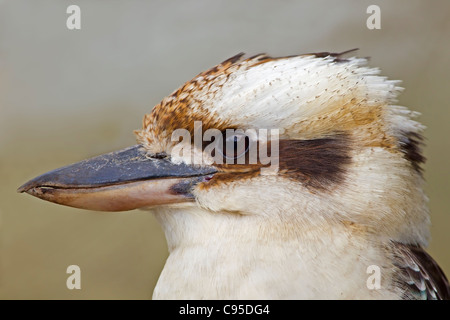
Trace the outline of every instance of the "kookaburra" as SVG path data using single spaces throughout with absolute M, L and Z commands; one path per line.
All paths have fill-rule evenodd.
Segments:
M 92 210 L 119 211 L 143 208 L 151 210 L 164 230 L 170 253 L 153 294 L 156 299 L 449 299 L 450 293 L 448 281 L 436 262 L 424 251 L 429 237 L 430 217 L 423 189 L 421 139 L 422 125 L 414 119 L 417 114 L 395 103 L 400 89 L 397 83 L 379 75 L 379 70 L 367 67 L 365 59 L 330 53 L 315 53 L 275 58 L 264 54 L 249 57 L 239 54 L 198 75 L 156 105 L 143 121 L 143 128 L 136 131 L 138 144 L 130 148 L 96 157 L 46 173 L 24 184 L 17 190 L 56 203 Z M 267 154 L 276 166 L 264 173 L 273 163 L 263 162 L 260 153 L 250 161 L 250 146 L 259 153 L 264 145 Z M 245 133 L 251 129 L 258 133 L 265 129 L 265 134 L 253 135 Z M 205 135 L 210 128 L 221 135 Z M 180 130 L 191 137 L 173 135 Z

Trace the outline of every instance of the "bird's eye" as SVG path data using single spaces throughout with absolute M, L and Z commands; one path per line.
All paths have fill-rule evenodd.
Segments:
M 223 140 L 223 144 L 222 148 L 217 148 L 224 158 L 229 159 L 236 159 L 240 158 L 245 155 L 248 151 L 250 146 L 250 141 L 248 136 L 242 133 L 234 133 L 230 134 L 224 134 Z

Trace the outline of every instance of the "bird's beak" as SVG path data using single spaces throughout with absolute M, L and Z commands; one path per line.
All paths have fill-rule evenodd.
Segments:
M 86 160 L 48 172 L 29 181 L 19 188 L 17 192 L 24 192 L 42 199 L 64 205 L 85 209 L 107 211 L 121 211 L 167 204 L 193 201 L 193 197 L 189 190 L 196 184 L 208 180 L 216 171 L 215 167 L 205 166 L 194 166 L 183 164 L 174 164 L 167 158 L 159 159 L 148 157 L 145 151 L 137 145 L 132 147 Z

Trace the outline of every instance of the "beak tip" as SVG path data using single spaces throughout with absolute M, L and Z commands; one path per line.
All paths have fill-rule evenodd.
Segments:
M 36 184 L 32 183 L 32 181 L 33 180 L 29 181 L 20 186 L 16 191 L 19 193 L 29 193 L 29 192 L 35 185 Z
M 22 193 L 27 192 L 28 188 L 27 188 L 26 184 L 25 184 L 21 186 L 16 190 L 18 193 Z

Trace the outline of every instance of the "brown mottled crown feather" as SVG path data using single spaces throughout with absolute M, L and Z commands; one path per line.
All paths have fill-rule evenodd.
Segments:
M 306 54 L 304 55 L 312 55 L 318 58 L 332 57 L 333 59 L 334 57 L 333 62 L 346 62 L 349 60 L 344 58 L 343 57 L 343 56 L 356 51 L 360 49 L 358 48 L 353 48 L 355 49 L 351 49 L 338 53 L 326 52 L 322 52 Z

